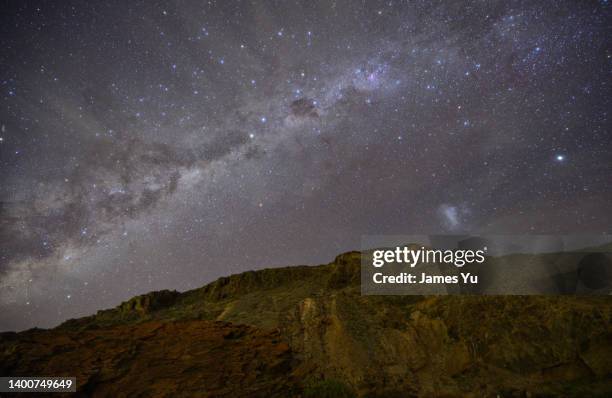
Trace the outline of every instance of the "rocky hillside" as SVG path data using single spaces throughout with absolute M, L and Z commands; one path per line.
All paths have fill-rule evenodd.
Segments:
M 248 272 L 220 279 L 206 286 L 183 293 L 163 291 L 136 297 L 115 308 L 65 323 L 54 329 L 0 334 L 0 375 L 75 375 L 81 396 L 138 396 L 283 397 L 290 396 L 319 397 L 484 397 L 612 396 L 612 301 L 611 297 L 539 296 L 524 297 L 470 296 L 360 296 L 360 253 L 352 252 L 338 256 L 332 263 L 315 267 L 301 266 Z
M 292 358 L 288 345 L 281 341 L 278 331 L 265 331 L 245 325 L 236 325 L 224 322 L 193 321 L 155 321 L 80 331 L 70 329 L 26 332 L 20 335 L 5 335 L 3 340 L 2 375 L 45 375 L 76 376 L 80 393 L 84 396 L 118 397 L 177 396 L 238 396 L 242 397 L 280 395 L 297 391 L 295 381 L 290 377 Z

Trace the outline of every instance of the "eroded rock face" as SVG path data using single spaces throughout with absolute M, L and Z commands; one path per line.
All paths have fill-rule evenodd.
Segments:
M 180 293 L 176 291 L 162 290 L 163 291 L 153 292 L 135 297 L 123 303 L 119 307 L 121 311 L 129 313 L 132 312 L 138 312 L 142 314 L 149 313 L 162 308 L 168 307 L 174 304 L 175 300 L 179 297 Z
M 403 297 L 396 298 L 393 304 L 388 298 L 368 297 L 339 293 L 335 295 L 305 298 L 288 317 L 282 327 L 282 332 L 302 364 L 312 366 L 325 378 L 343 380 L 361 396 L 470 396 L 497 396 L 500 392 L 520 396 L 527 394 L 578 396 L 612 391 L 612 334 L 610 326 L 610 299 L 600 298 L 599 305 L 577 297 L 473 297 L 441 296 L 422 298 L 414 304 L 402 305 Z

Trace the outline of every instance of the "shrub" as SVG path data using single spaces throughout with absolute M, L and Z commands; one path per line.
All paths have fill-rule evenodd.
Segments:
M 355 396 L 351 389 L 343 383 L 339 381 L 331 379 L 327 379 L 312 384 L 306 387 L 304 391 L 304 398 L 354 398 Z

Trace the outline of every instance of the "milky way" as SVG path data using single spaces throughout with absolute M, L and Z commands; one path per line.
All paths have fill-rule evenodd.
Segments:
M 115 305 L 131 296 L 153 290 L 195 288 L 224 275 L 266 267 L 326 262 L 342 251 L 359 249 L 362 235 L 448 233 L 612 233 L 612 142 L 609 118 L 611 91 L 610 9 L 606 2 L 398 2 L 330 2 L 146 1 L 44 2 L 22 1 L 6 4 L 1 17 L 0 87 L 1 225 L 0 236 L 0 330 L 54 325 L 64 320 Z

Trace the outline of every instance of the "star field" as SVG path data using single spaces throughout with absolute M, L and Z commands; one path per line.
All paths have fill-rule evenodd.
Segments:
M 0 242 L 0 330 L 46 327 L 114 305 L 134 295 L 158 289 L 191 289 L 228 274 L 266 267 L 329 262 L 338 252 L 359 249 L 362 235 L 448 233 L 609 233 L 612 217 L 612 142 L 609 118 L 612 51 L 609 45 L 610 9 L 607 2 L 492 2 L 398 1 L 371 2 L 187 1 L 5 2 L 0 25 Z

